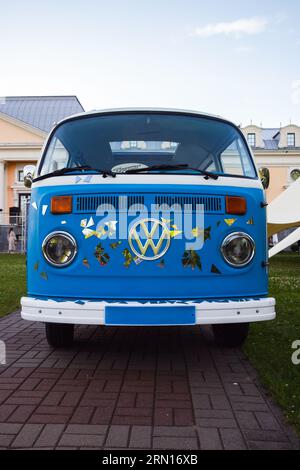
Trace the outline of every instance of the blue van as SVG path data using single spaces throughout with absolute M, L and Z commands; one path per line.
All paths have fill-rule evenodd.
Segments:
M 266 205 L 264 189 L 245 138 L 237 126 L 222 118 L 189 111 L 150 109 L 126 109 L 83 113 L 63 120 L 53 128 L 46 142 L 37 168 L 24 167 L 25 184 L 32 187 L 31 204 L 29 216 L 27 262 L 28 294 L 22 300 L 22 319 L 45 322 L 48 344 L 59 347 L 72 344 L 75 324 L 134 326 L 211 325 L 217 342 L 226 346 L 240 346 L 246 338 L 250 322 L 275 319 L 275 299 L 268 297 L 268 264 L 266 222 Z

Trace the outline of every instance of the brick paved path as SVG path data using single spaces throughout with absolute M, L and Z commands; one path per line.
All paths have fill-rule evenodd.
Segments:
M 69 448 L 191 449 L 281 449 L 300 448 L 299 442 L 291 429 L 282 423 L 280 411 L 264 396 L 258 385 L 255 373 L 239 350 L 225 350 L 215 347 L 198 328 L 100 328 L 82 326 L 76 330 L 76 341 L 73 347 L 65 350 L 54 350 L 46 343 L 43 324 L 24 322 L 18 312 L 0 320 L 0 339 L 6 342 L 8 354 L 7 366 L 0 365 L 0 448 Z

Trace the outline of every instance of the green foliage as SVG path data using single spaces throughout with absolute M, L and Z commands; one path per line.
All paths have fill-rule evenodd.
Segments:
M 21 296 L 26 295 L 26 273 L 25 256 L 17 254 L 0 254 L 0 317 L 14 311 L 20 307 L 20 300 Z
M 300 340 L 300 256 L 295 254 L 280 254 L 270 259 L 270 275 L 269 279 L 270 295 L 276 298 L 276 307 L 277 317 L 275 321 L 255 323 L 251 325 L 250 334 L 243 349 L 259 373 L 261 381 L 284 411 L 285 416 L 296 428 L 300 435 L 300 365 L 294 365 L 290 359 L 294 351 L 291 346 L 295 340 Z

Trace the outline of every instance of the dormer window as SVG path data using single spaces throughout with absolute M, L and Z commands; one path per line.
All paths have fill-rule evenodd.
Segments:
M 251 147 L 255 147 L 256 145 L 256 134 L 254 133 L 248 133 L 247 135 L 247 139 L 248 143 Z
M 295 133 L 287 133 L 287 146 L 290 147 L 295 147 Z

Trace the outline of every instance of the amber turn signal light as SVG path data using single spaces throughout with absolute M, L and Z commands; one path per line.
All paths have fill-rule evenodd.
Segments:
M 231 214 L 238 215 L 242 215 L 246 213 L 247 208 L 246 199 L 242 197 L 232 196 L 226 196 L 226 213 Z
M 62 214 L 71 213 L 72 211 L 72 196 L 56 196 L 51 198 L 51 213 L 56 214 Z

